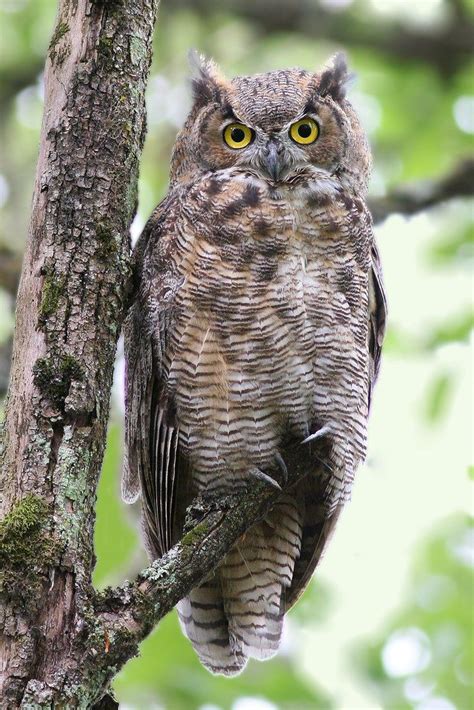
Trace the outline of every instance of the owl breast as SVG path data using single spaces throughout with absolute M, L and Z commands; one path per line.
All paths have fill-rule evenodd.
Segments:
M 176 296 L 176 325 L 167 358 L 167 396 L 174 401 L 180 432 L 180 444 L 191 460 L 197 488 L 227 490 L 243 483 L 250 470 L 272 470 L 276 453 L 290 441 L 299 441 L 325 426 L 331 441 L 331 460 L 327 467 L 334 472 L 330 494 L 335 502 L 348 491 L 355 467 L 365 454 L 368 372 L 367 339 L 367 279 L 369 252 L 365 209 L 329 185 L 323 191 L 307 186 L 274 190 L 261 180 L 224 175 L 204 179 L 192 187 L 186 201 L 190 229 L 182 228 L 173 259 L 182 284 Z

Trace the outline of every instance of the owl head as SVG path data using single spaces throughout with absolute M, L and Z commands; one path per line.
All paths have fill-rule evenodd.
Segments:
M 195 54 L 192 58 L 194 66 L 193 88 L 194 102 L 187 120 L 177 139 L 171 165 L 171 182 L 193 180 L 204 172 L 230 169 L 253 175 L 281 188 L 311 182 L 318 185 L 327 178 L 338 179 L 345 189 L 361 195 L 366 193 L 370 167 L 370 154 L 365 136 L 355 111 L 345 96 L 349 76 L 345 56 L 339 53 L 320 71 L 315 73 L 298 69 L 282 70 L 227 80 L 213 61 Z

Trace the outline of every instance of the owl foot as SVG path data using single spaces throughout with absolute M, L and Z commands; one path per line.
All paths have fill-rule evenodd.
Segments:
M 331 431 L 330 427 L 326 425 L 314 433 L 306 437 L 301 443 L 304 444 L 310 443 L 316 439 L 321 438 L 329 434 Z

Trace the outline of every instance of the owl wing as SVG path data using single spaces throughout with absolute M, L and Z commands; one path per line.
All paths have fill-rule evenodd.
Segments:
M 173 296 L 180 282 L 172 276 L 172 268 L 166 268 L 166 256 L 160 268 L 156 268 L 157 255 L 166 250 L 166 243 L 173 240 L 174 233 L 170 227 L 174 204 L 167 201 L 160 206 L 146 226 L 134 251 L 133 264 L 135 292 L 132 304 L 124 324 L 125 372 L 125 452 L 122 482 L 122 497 L 128 502 L 133 502 L 141 493 L 143 500 L 143 524 L 147 546 L 152 557 L 162 556 L 175 542 L 174 531 L 177 477 L 181 473 L 185 476 L 187 468 L 178 446 L 179 431 L 175 421 L 173 405 L 166 393 L 166 372 L 165 357 L 174 318 Z
M 369 407 L 371 402 L 373 388 L 379 372 L 382 345 L 385 333 L 387 312 L 387 304 L 383 281 L 382 269 L 377 246 L 373 240 L 371 252 L 371 266 L 369 274 L 369 350 L 370 360 L 369 383 Z
M 322 469 L 317 475 L 304 478 L 298 486 L 300 499 L 304 506 L 304 517 L 301 554 L 295 565 L 295 569 L 291 587 L 288 591 L 286 601 L 286 610 L 294 605 L 305 589 L 333 533 L 343 505 L 338 505 L 329 517 L 321 502 L 324 498 L 325 473 Z M 368 345 L 370 362 L 369 369 L 369 389 L 368 402 L 370 407 L 373 388 L 379 372 L 382 345 L 385 331 L 387 308 L 386 298 L 383 283 L 381 265 L 378 249 L 373 240 L 371 251 L 371 263 L 369 273 L 369 336 Z

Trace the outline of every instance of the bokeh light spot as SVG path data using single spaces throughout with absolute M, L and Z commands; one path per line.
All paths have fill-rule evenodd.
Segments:
M 398 630 L 391 634 L 384 646 L 382 650 L 382 660 L 384 668 L 387 674 L 392 677 L 401 677 L 420 672 L 428 666 L 431 659 L 430 642 L 428 638 L 420 629 L 414 628 L 407 628 Z
M 474 96 L 465 95 L 458 98 L 453 105 L 453 113 L 455 121 L 460 130 L 470 134 L 474 133 Z

